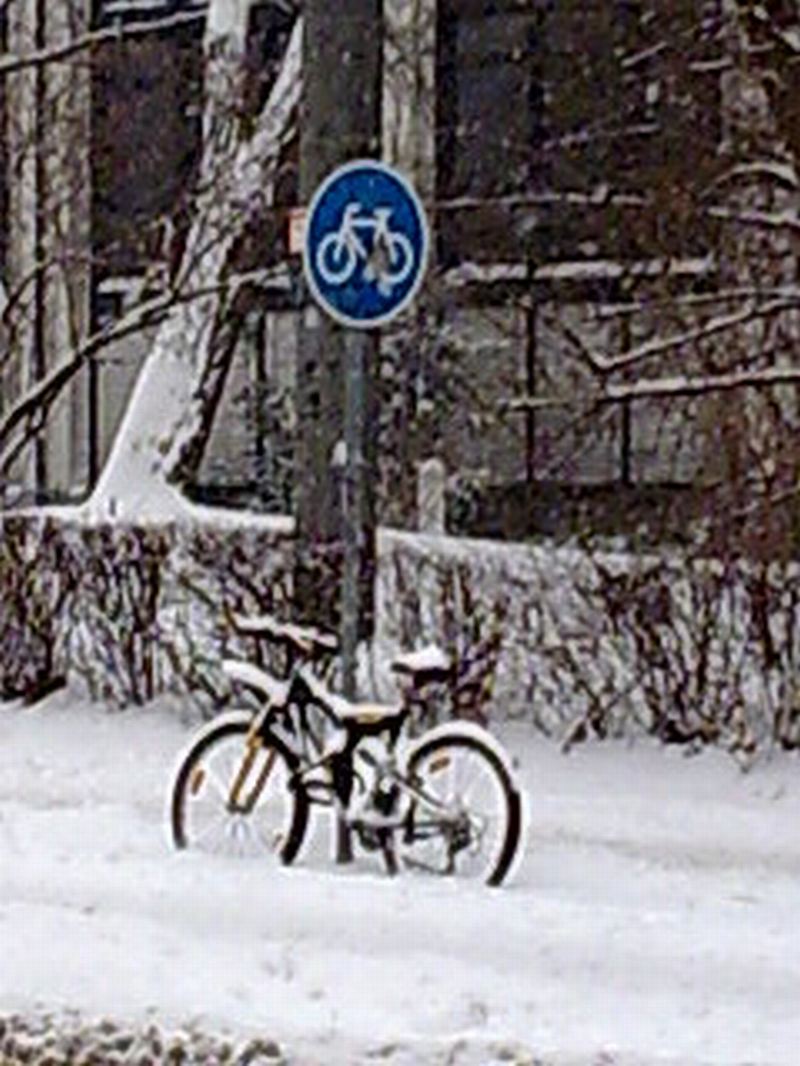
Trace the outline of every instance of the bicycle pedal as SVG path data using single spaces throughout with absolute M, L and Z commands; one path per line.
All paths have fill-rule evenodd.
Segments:
M 357 835 L 360 843 L 367 851 L 374 851 L 385 848 L 387 833 L 396 827 L 388 825 L 374 823 L 361 818 L 346 821 L 348 828 Z
M 396 816 L 382 815 L 377 813 L 375 814 L 362 814 L 347 820 L 348 827 L 359 831 L 363 830 L 374 831 L 385 829 L 394 830 L 402 827 L 403 821 Z

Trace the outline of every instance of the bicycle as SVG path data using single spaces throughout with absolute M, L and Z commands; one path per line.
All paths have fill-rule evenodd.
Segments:
M 360 260 L 366 264 L 364 275 L 367 281 L 377 281 L 379 290 L 384 297 L 390 295 L 393 288 L 406 280 L 414 267 L 414 252 L 410 241 L 403 233 L 392 231 L 389 227 L 391 208 L 376 208 L 372 217 L 358 217 L 363 205 L 354 200 L 346 205 L 339 229 L 326 235 L 320 243 L 316 257 L 316 269 L 326 284 L 336 286 L 346 283 L 353 276 Z M 359 231 L 372 233 L 372 248 L 371 253 L 359 236 Z
M 224 672 L 256 696 L 256 708 L 225 711 L 201 729 L 180 761 L 169 798 L 172 839 L 177 848 L 200 847 L 237 854 L 269 852 L 288 865 L 295 860 L 305 839 L 312 805 L 334 807 L 353 837 L 367 851 L 381 853 L 389 874 L 411 869 L 444 876 L 461 875 L 498 886 L 508 875 L 521 844 L 522 798 L 507 754 L 486 729 L 466 721 L 452 721 L 412 735 L 427 699 L 426 687 L 448 680 L 452 667 L 436 648 L 400 656 L 390 666 L 407 684 L 399 704 L 352 703 L 330 691 L 318 669 L 321 660 L 330 660 L 337 650 L 336 638 L 315 628 L 279 623 L 270 617 L 233 617 L 238 633 L 271 641 L 285 650 L 286 674 L 281 680 L 248 660 L 224 660 Z

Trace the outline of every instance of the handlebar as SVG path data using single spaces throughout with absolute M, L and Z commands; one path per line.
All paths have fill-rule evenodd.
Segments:
M 316 627 L 302 626 L 292 623 L 282 623 L 270 615 L 247 616 L 228 611 L 227 616 L 234 629 L 242 635 L 263 638 L 290 649 L 294 653 L 303 657 L 311 657 L 324 654 L 332 654 L 338 651 L 339 643 L 335 635 Z

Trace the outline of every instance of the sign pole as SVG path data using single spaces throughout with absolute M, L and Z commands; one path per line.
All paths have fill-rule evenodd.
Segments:
M 341 626 L 340 630 L 344 697 L 351 701 L 357 698 L 357 656 L 360 622 L 363 610 L 362 579 L 364 571 L 367 528 L 365 509 L 365 487 L 366 365 L 372 343 L 371 334 L 348 329 L 345 333 L 345 404 L 344 421 L 346 458 L 342 482 L 343 567 L 341 595 Z M 353 857 L 350 832 L 343 819 L 337 818 L 336 857 L 338 863 L 349 863 Z
M 345 335 L 346 368 L 345 381 L 345 435 L 346 461 L 343 482 L 343 576 L 341 610 L 341 639 L 343 662 L 343 688 L 346 699 L 355 700 L 357 693 L 357 650 L 360 618 L 362 613 L 361 578 L 363 571 L 366 528 L 365 514 L 364 455 L 366 413 L 365 394 L 365 382 L 367 349 L 371 346 L 370 334 L 348 329 Z
M 340 629 L 344 697 L 352 701 L 357 697 L 357 653 L 359 639 L 371 623 L 374 586 L 374 499 L 367 479 L 376 431 L 368 382 L 375 363 L 379 328 L 410 306 L 421 284 L 426 265 L 429 238 L 424 209 L 412 187 L 400 173 L 378 160 L 360 159 L 341 165 L 320 184 L 309 205 L 303 241 L 303 261 L 306 280 L 316 303 L 345 330 L 337 334 L 342 347 L 345 392 L 343 436 L 344 454 L 341 494 L 343 566 L 340 600 Z M 353 857 L 348 826 L 339 818 L 337 822 L 337 862 L 347 862 Z

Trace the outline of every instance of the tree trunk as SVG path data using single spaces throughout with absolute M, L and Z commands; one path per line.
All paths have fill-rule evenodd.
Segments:
M 374 545 L 375 429 L 377 424 L 373 380 L 378 352 L 377 334 L 361 334 L 356 340 L 309 301 L 301 322 L 297 385 L 298 410 L 301 433 L 295 456 L 295 509 L 300 550 L 295 574 L 296 606 L 300 616 L 337 627 L 339 610 L 339 572 L 342 556 L 342 465 L 335 460 L 341 455 L 345 436 L 345 367 L 354 346 L 360 344 L 363 373 L 359 376 L 366 430 L 362 457 L 362 490 L 359 494 L 364 549 L 362 553 L 362 594 L 365 631 L 370 629 Z M 362 157 L 380 158 L 381 137 L 382 7 L 380 0 L 307 0 L 305 7 L 304 72 L 300 130 L 300 189 L 302 202 L 308 205 L 321 181 L 340 164 Z
M 243 140 L 241 107 L 247 23 L 252 0 L 211 0 L 206 31 L 206 96 L 203 127 L 203 152 L 196 209 L 180 265 L 172 284 L 176 292 L 208 290 L 201 298 L 177 302 L 160 329 L 141 372 L 118 435 L 87 509 L 92 518 L 124 514 L 140 517 L 177 517 L 189 507 L 179 488 L 197 471 L 235 345 L 231 322 L 243 313 L 246 301 L 245 283 L 237 279 L 244 244 L 255 229 L 262 233 L 271 213 L 276 166 L 299 98 L 301 21 L 296 22 L 280 74 L 250 138 Z

